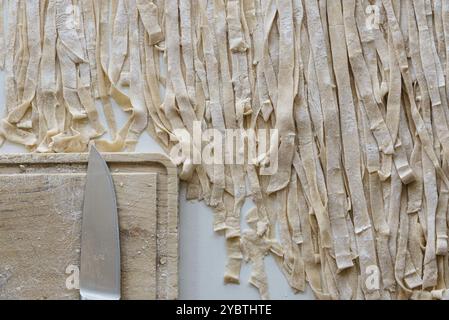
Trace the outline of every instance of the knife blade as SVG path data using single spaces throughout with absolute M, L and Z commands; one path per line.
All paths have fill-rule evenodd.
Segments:
M 108 166 L 98 151 L 92 146 L 89 154 L 87 176 L 84 196 L 82 218 L 81 245 L 80 288 L 80 294 L 82 299 L 87 300 L 120 300 L 120 251 L 118 217 L 115 191 L 111 175 Z

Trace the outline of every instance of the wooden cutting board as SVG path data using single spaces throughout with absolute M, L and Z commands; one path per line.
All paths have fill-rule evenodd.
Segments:
M 80 254 L 80 234 L 87 154 L 22 154 L 0 156 L 0 299 L 79 299 L 79 292 L 76 288 L 76 277 Z M 176 299 L 178 294 L 178 198 L 178 185 L 176 169 L 166 157 L 158 154 L 117 154 L 103 154 L 111 170 L 116 191 L 120 228 L 122 275 L 122 299 Z

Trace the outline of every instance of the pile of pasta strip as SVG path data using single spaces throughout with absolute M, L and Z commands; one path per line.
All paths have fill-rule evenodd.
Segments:
M 203 129 L 255 131 L 277 129 L 279 139 L 263 145 L 255 135 L 243 135 L 243 146 L 237 152 L 257 151 L 257 160 L 240 163 L 196 163 L 190 156 L 173 159 L 179 166 L 180 177 L 187 182 L 187 198 L 204 200 L 214 211 L 214 229 L 225 237 L 228 257 L 224 279 L 225 283 L 239 283 L 241 265 L 245 261 L 253 265 L 249 282 L 258 289 L 262 298 L 270 298 L 263 258 L 271 254 L 294 291 L 301 292 L 309 285 L 318 299 L 446 299 L 449 295 L 448 225 L 449 178 L 449 1 L 441 0 L 11 0 L 1 0 L 0 30 L 0 59 L 5 75 L 5 115 L 0 126 L 1 139 L 24 145 L 32 152 L 85 152 L 91 142 L 104 152 L 133 151 L 140 136 L 146 131 L 168 152 L 175 146 L 184 142 L 180 129 L 192 134 L 197 123 Z M 274 155 L 278 161 L 277 171 L 261 175 L 261 170 L 274 162 Z M 247 212 L 242 212 L 242 205 L 250 198 L 255 206 Z M 124 125 L 116 122 L 117 111 L 128 115 Z M 197 153 L 206 142 L 201 141 L 193 146 Z

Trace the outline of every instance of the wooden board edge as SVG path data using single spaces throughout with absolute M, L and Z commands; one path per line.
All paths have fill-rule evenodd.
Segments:
M 179 282 L 178 276 L 179 262 L 179 219 L 178 215 L 179 197 L 178 180 L 176 175 L 167 175 L 168 201 L 168 206 L 167 210 L 168 214 L 168 235 L 171 241 L 168 241 L 167 254 L 168 269 L 167 294 L 167 299 L 173 300 L 178 298 L 179 290 L 178 284 Z
M 0 154 L 0 164 L 27 164 L 40 163 L 49 164 L 53 163 L 57 164 L 72 163 L 83 163 L 88 161 L 88 153 L 58 153 L 60 154 L 52 153 L 12 153 L 10 154 Z M 163 165 L 168 169 L 172 170 L 176 170 L 176 167 L 168 156 L 160 153 L 102 153 L 102 155 L 106 161 L 117 162 L 157 162 Z

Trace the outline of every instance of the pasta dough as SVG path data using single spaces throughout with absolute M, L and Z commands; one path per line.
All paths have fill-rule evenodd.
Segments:
M 309 285 L 318 299 L 446 299 L 449 295 L 448 212 L 449 190 L 449 4 L 442 0 L 81 0 L 0 0 L 0 10 L 7 10 L 7 29 L 0 28 L 0 66 L 5 72 L 5 117 L 0 123 L 1 142 L 6 140 L 23 145 L 33 152 L 85 152 L 91 142 L 104 152 L 132 151 L 145 129 L 168 153 L 179 145 L 192 147 L 191 153 L 172 157 L 187 185 L 187 198 L 204 200 L 214 213 L 214 230 L 225 235 L 228 258 L 224 278 L 226 283 L 239 283 L 241 263 L 245 261 L 252 265 L 250 283 L 258 289 L 262 298 L 269 299 L 269 288 L 263 258 L 271 253 L 293 290 L 302 291 Z M 210 147 L 208 139 L 190 141 L 198 129 L 219 132 L 218 146 L 224 147 L 235 140 L 239 143 L 231 148 Z M 112 100 L 128 116 L 121 128 L 116 120 Z M 242 206 L 249 197 L 255 206 L 243 215 Z M 208 163 L 200 157 L 208 150 L 217 162 Z M 267 173 L 265 169 L 276 163 L 278 169 Z M 248 228 L 241 230 L 242 215 Z M 223 135 L 233 129 L 234 136 Z

